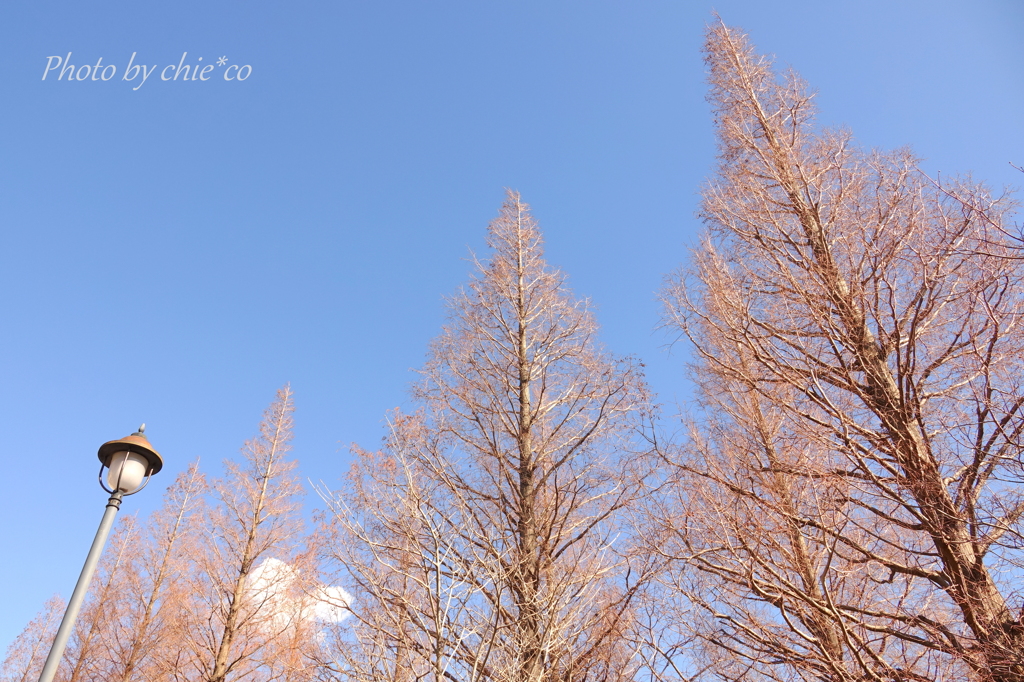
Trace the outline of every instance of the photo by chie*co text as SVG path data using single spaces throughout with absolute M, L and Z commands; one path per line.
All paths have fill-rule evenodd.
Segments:
M 158 64 L 148 65 L 137 62 L 137 52 L 133 52 L 122 70 L 112 63 L 104 63 L 103 58 L 98 58 L 95 63 L 73 63 L 71 51 L 66 56 L 54 55 L 48 57 L 41 80 L 94 81 L 108 81 L 115 80 L 126 81 L 134 85 L 133 90 L 138 90 L 155 74 L 160 81 L 207 81 L 217 79 L 228 81 L 245 81 L 252 75 L 252 65 L 229 64 L 229 58 L 222 56 L 206 64 L 201 56 L 190 62 L 187 51 L 183 53 L 177 64 L 172 63 L 162 66 Z

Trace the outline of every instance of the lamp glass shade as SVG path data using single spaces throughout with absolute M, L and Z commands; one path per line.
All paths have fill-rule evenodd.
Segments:
M 109 489 L 118 490 L 123 493 L 129 494 L 139 489 L 143 482 L 149 466 L 146 458 L 139 454 L 125 451 L 121 451 L 112 455 L 110 460 L 107 481 Z

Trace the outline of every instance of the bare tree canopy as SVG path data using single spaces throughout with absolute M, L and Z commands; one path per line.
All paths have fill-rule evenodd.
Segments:
M 263 415 L 258 436 L 245 443 L 240 462 L 226 460 L 227 478 L 212 484 L 219 501 L 209 509 L 206 544 L 199 555 L 200 567 L 194 576 L 196 597 L 187 642 L 192 675 L 206 682 L 222 682 L 262 673 L 266 657 L 278 640 L 288 639 L 299 613 L 279 609 L 277 593 L 285 589 L 289 574 L 278 572 L 261 577 L 270 584 L 255 585 L 258 566 L 269 558 L 292 560 L 303 537 L 299 500 L 302 490 L 294 474 L 297 462 L 289 457 L 294 408 L 291 388 L 285 385 Z
M 379 450 L 353 448 L 354 461 L 341 491 L 320 491 L 328 507 L 306 533 L 295 461 L 291 457 L 293 395 L 286 385 L 265 412 L 257 435 L 211 484 L 194 464 L 169 487 L 163 507 L 143 522 L 123 517 L 102 561 L 58 671 L 57 682 L 758 682 L 1024 682 L 1024 239 L 1010 223 L 1011 201 L 966 178 L 936 181 L 923 174 L 910 151 L 870 152 L 855 145 L 849 132 L 817 127 L 812 93 L 796 74 L 780 72 L 737 31 L 719 22 L 708 28 L 705 52 L 718 143 L 717 170 L 701 195 L 705 233 L 684 267 L 662 289 L 665 325 L 693 347 L 691 372 L 697 391 L 679 443 L 662 444 L 640 362 L 605 352 L 588 302 L 574 297 L 563 274 L 545 262 L 542 233 L 519 194 L 509 190 L 468 283 L 447 301 L 447 319 L 412 389 L 412 408 L 392 412 Z M 0 682 L 28 682 L 38 676 L 64 604 L 56 596 L 11 646 L 0 668 Z M 324 583 L 325 565 L 339 579 Z
M 0 668 L 0 682 L 33 682 L 38 679 L 66 606 L 65 602 L 58 596 L 52 596 L 45 604 L 43 608 L 8 647 L 5 658 Z
M 681 478 L 676 497 L 662 509 L 662 552 L 680 560 L 673 584 L 706 616 L 700 633 L 716 675 L 726 679 L 906 680 L 967 678 L 1004 681 L 1024 679 L 1021 569 L 1023 352 L 1021 247 L 1004 226 L 1007 203 L 967 180 L 937 184 L 919 171 L 910 152 L 865 152 L 854 146 L 847 131 L 816 129 L 811 93 L 795 74 L 776 75 L 770 60 L 756 54 L 743 35 L 718 23 L 707 30 L 706 59 L 719 145 L 719 170 L 703 192 L 702 216 L 709 230 L 686 268 L 665 287 L 666 320 L 693 342 L 701 405 L 689 445 L 676 461 Z
M 638 364 L 609 357 L 596 342 L 596 325 L 584 302 L 571 298 L 563 275 L 544 263 L 540 231 L 517 193 L 511 192 L 488 232 L 491 259 L 477 263 L 478 273 L 449 303 L 449 322 L 432 346 L 414 395 L 419 411 L 394 416 L 382 452 L 359 451 L 350 493 L 336 499 L 337 556 L 349 571 L 358 608 L 351 635 L 361 643 L 344 666 L 354 679 L 425 680 L 628 680 L 637 665 L 622 636 L 643 571 L 631 572 L 631 534 L 624 533 L 625 513 L 641 493 L 648 463 L 635 440 L 634 429 L 647 414 L 647 397 Z

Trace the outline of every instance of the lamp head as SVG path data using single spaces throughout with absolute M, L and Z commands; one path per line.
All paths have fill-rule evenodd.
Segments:
M 108 482 L 111 491 L 117 490 L 127 495 L 140 489 L 143 484 L 143 479 L 156 473 L 162 468 L 162 458 L 155 450 L 144 435 L 145 423 L 138 431 L 121 439 L 104 443 L 98 450 L 98 456 L 103 466 L 109 469 Z

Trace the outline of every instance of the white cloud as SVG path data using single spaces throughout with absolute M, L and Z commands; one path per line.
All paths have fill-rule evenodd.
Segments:
M 271 619 L 275 626 L 282 626 L 297 617 L 304 620 L 313 620 L 323 623 L 339 623 L 349 615 L 352 596 L 339 586 L 318 585 L 312 591 L 302 592 L 296 583 L 299 577 L 297 569 L 285 562 L 274 558 L 267 558 L 251 572 L 248 579 L 248 591 L 251 599 L 264 604 L 261 608 L 272 614 Z

